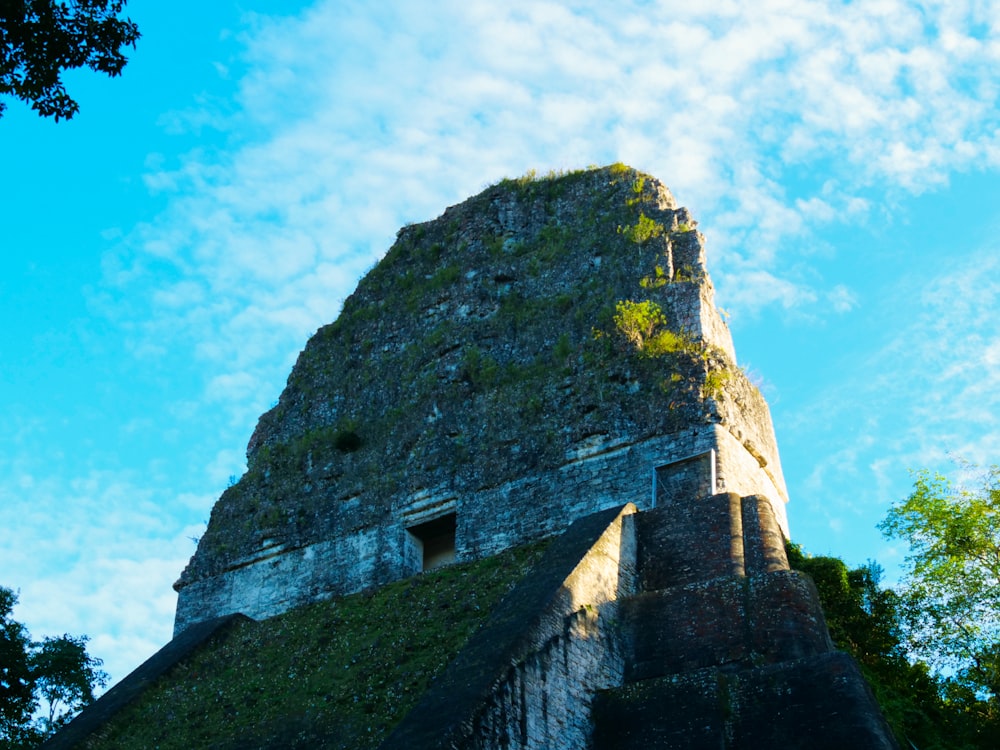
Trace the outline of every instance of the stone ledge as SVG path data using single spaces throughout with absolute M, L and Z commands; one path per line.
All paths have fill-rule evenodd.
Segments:
M 621 602 L 619 609 L 627 647 L 625 675 L 627 681 L 637 681 L 714 666 L 746 667 L 808 657 L 833 650 L 815 587 L 807 577 L 792 571 L 780 571 L 750 578 L 731 576 L 638 595 Z
M 634 545 L 622 539 L 608 539 L 616 527 L 624 538 L 624 518 L 633 514 L 636 506 L 628 504 L 579 519 L 551 544 L 541 560 L 504 600 L 413 709 L 380 746 L 385 750 L 400 748 L 455 748 L 476 746 L 473 735 L 478 726 L 496 723 L 482 717 L 511 678 L 511 669 L 536 659 L 537 655 L 551 649 L 554 639 L 567 637 L 567 624 L 581 616 L 592 623 L 588 627 L 592 636 L 603 596 L 614 599 L 620 589 L 625 596 L 634 592 L 634 560 L 619 561 L 618 554 L 624 550 L 634 556 Z M 614 580 L 608 579 L 608 571 L 593 571 L 603 563 L 591 560 L 595 555 L 614 568 Z

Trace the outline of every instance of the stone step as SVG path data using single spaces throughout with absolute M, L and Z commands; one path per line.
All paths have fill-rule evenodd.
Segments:
M 709 668 L 672 676 L 646 680 L 598 693 L 593 704 L 593 750 L 756 750 L 771 747 L 787 750 L 893 750 L 897 746 L 855 662 L 845 653 L 833 652 L 792 661 L 736 670 Z
M 636 681 L 713 666 L 769 664 L 826 653 L 833 649 L 815 588 L 811 580 L 794 571 L 778 571 L 750 578 L 729 576 L 629 597 L 619 602 L 619 618 L 625 655 L 625 681 Z
M 788 569 L 783 537 L 769 500 L 759 496 L 742 497 L 732 493 L 722 493 L 713 496 L 674 502 L 637 514 L 637 530 L 639 585 L 643 590 L 658 590 L 731 575 L 748 576 Z

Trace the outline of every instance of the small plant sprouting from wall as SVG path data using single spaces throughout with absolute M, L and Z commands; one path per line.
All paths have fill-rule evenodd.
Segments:
M 549 224 L 540 230 L 536 243 L 536 257 L 548 263 L 567 252 L 568 248 L 569 231 L 564 227 L 553 224 Z
M 689 263 L 675 270 L 673 281 L 677 283 L 691 282 L 696 283 L 700 283 L 704 278 L 704 272 L 695 268 Z
M 723 364 L 713 363 L 712 350 L 703 343 L 685 331 L 675 331 L 666 327 L 667 319 L 659 305 L 651 300 L 640 301 L 622 300 L 617 303 L 613 320 L 616 332 L 632 346 L 641 358 L 650 360 L 680 355 L 690 363 L 698 362 L 707 363 L 707 371 L 702 366 L 693 371 L 675 361 L 686 376 L 676 371 L 660 381 L 660 390 L 666 394 L 675 393 L 678 388 L 696 389 L 702 399 L 719 398 L 733 373 Z M 595 336 L 602 337 L 600 331 L 595 331 Z
M 654 270 L 654 274 L 648 275 L 640 279 L 640 286 L 645 289 L 657 289 L 667 284 L 669 280 L 662 266 L 656 265 Z
M 718 399 L 722 394 L 724 386 L 732 377 L 732 372 L 727 369 L 712 369 L 706 375 L 702 387 L 702 394 L 703 398 L 709 398 Z
M 642 351 L 656 329 L 665 324 L 666 319 L 660 306 L 654 302 L 647 300 L 639 302 L 628 300 L 622 300 L 617 303 L 614 318 L 614 323 L 617 330 L 626 340 L 635 346 L 637 350 Z
M 612 176 L 619 177 L 624 176 L 632 172 L 632 169 L 627 165 L 621 162 L 616 162 L 610 165 L 609 170 Z
M 618 302 L 613 320 L 617 331 L 644 357 L 656 357 L 679 352 L 686 352 L 695 356 L 702 356 L 703 346 L 683 331 L 674 331 L 666 327 L 667 319 L 659 305 L 651 300 L 640 301 L 624 300 Z
M 503 253 L 506 238 L 503 234 L 499 234 L 484 240 L 484 247 L 492 258 L 499 258 Z
M 538 178 L 537 170 L 533 168 L 528 170 L 525 174 L 515 180 L 518 184 L 522 185 L 526 185 L 531 183 L 537 180 Z
M 257 527 L 261 529 L 275 529 L 284 524 L 285 518 L 285 514 L 277 505 L 269 505 L 259 513 L 256 521 Z
M 641 175 L 633 182 L 632 187 L 633 197 L 626 199 L 626 205 L 631 206 L 635 205 L 641 202 L 645 199 L 644 191 L 645 185 L 645 178 Z
M 488 388 L 496 383 L 499 373 L 499 365 L 493 358 L 481 351 L 478 347 L 470 346 L 465 350 L 462 365 L 462 377 L 475 388 Z
M 669 329 L 663 329 L 655 333 L 647 342 L 643 350 L 644 357 L 657 357 L 678 352 L 689 351 L 695 343 L 682 332 L 676 332 Z
M 639 219 L 635 225 L 630 225 L 620 228 L 620 231 L 628 240 L 637 244 L 642 244 L 654 238 L 661 236 L 665 233 L 665 228 L 663 224 L 648 217 L 643 213 L 640 213 Z
M 524 175 L 514 178 L 504 178 L 498 184 L 503 187 L 513 187 L 519 190 L 523 196 L 531 191 L 540 189 L 550 197 L 556 195 L 563 186 L 563 178 L 586 175 L 591 170 L 581 169 L 566 170 L 562 169 L 550 169 L 546 174 L 541 174 L 535 169 L 529 169 Z
M 564 333 L 560 335 L 553 349 L 553 354 L 557 362 L 561 363 L 566 361 L 569 356 L 573 353 L 573 347 L 568 334 Z

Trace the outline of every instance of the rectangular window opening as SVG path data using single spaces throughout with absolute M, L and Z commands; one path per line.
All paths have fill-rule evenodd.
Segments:
M 408 528 L 408 532 L 422 556 L 422 571 L 435 569 L 454 562 L 456 558 L 456 540 L 457 518 L 455 513 L 451 513 Z

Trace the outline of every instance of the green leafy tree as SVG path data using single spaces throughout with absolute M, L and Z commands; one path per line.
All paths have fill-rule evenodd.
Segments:
M 47 637 L 35 644 L 31 656 L 31 665 L 35 691 L 47 708 L 47 715 L 41 720 L 45 734 L 49 734 L 65 724 L 81 709 L 94 700 L 93 687 L 106 684 L 106 675 L 99 669 L 101 661 L 88 655 L 86 647 L 87 636 L 76 637 L 65 634 L 58 638 Z
M 983 474 L 975 488 L 956 487 L 944 476 L 924 471 L 917 472 L 913 491 L 905 501 L 891 508 L 880 527 L 886 537 L 904 540 L 909 546 L 902 591 L 906 630 L 912 650 L 938 668 L 953 675 L 956 684 L 985 699 L 996 717 L 1000 692 L 1000 467 L 993 466 Z
M 617 302 L 614 322 L 619 333 L 645 357 L 653 358 L 676 352 L 687 350 L 693 353 L 697 348 L 697 344 L 682 332 L 678 333 L 666 328 L 667 319 L 661 308 L 657 303 L 647 300 L 639 302 L 625 300 Z
M 881 569 L 873 563 L 852 570 L 835 557 L 810 557 L 794 544 L 789 547 L 790 566 L 809 574 L 816 583 L 832 638 L 837 646 L 857 658 L 902 746 L 929 750 L 994 750 L 1000 746 L 1000 714 L 997 700 L 1000 647 L 1000 467 L 987 469 L 973 490 L 954 486 L 944 476 L 918 471 L 911 496 L 891 509 L 880 527 L 886 536 L 906 541 L 910 548 L 903 581 L 897 592 L 881 586 Z
M 798 545 L 790 544 L 788 550 L 790 567 L 808 574 L 816 584 L 831 637 L 837 647 L 848 652 L 854 657 L 872 688 L 882 710 L 902 747 L 914 746 L 922 750 L 968 750 L 989 747 L 964 739 L 976 733 L 960 713 L 944 701 L 942 684 L 924 662 L 910 662 L 906 648 L 899 597 L 895 592 L 881 585 L 882 569 L 874 562 L 852 569 L 837 557 L 806 555 Z
M 140 35 L 137 26 L 130 19 L 121 17 L 126 0 L 0 0 L 0 96 L 11 95 L 28 103 L 42 116 L 70 119 L 79 109 L 77 102 L 69 96 L 61 79 L 63 71 L 85 67 L 113 77 L 119 75 L 127 62 L 122 50 L 126 46 L 134 46 Z M 0 100 L 0 117 L 6 105 Z
M 13 619 L 12 612 L 18 597 L 9 589 L 0 586 L 0 750 L 17 750 L 33 747 L 66 723 L 84 706 L 92 701 L 94 687 L 106 685 L 107 676 L 100 668 L 102 661 L 86 653 L 87 638 L 65 635 L 56 638 L 46 637 L 40 642 L 33 642 L 24 626 Z M 35 718 L 40 704 L 43 709 L 42 715 Z
M 617 303 L 613 320 L 617 332 L 627 343 L 635 348 L 642 357 L 655 358 L 679 352 L 686 352 L 692 356 L 703 356 L 705 347 L 683 331 L 676 332 L 666 328 L 667 318 L 661 307 L 655 302 L 648 300 L 640 301 L 622 300 Z
M 641 351 L 657 329 L 666 324 L 666 318 L 660 306 L 653 302 L 648 300 L 637 302 L 630 300 L 622 300 L 617 303 L 614 318 L 615 325 L 620 334 L 630 343 Z

